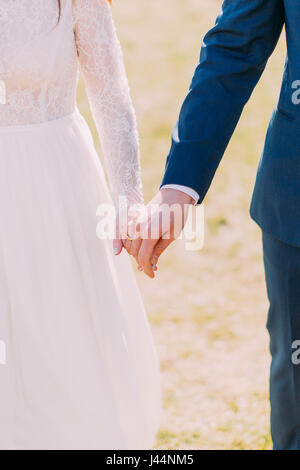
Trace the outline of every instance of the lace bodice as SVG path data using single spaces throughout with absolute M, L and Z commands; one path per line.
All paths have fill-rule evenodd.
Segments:
M 58 23 L 59 8 L 57 0 L 0 0 L 0 126 L 26 125 L 53 120 L 73 112 L 76 107 L 76 93 L 79 65 L 83 75 L 90 105 L 100 138 L 114 198 L 125 195 L 130 203 L 142 203 L 142 192 L 139 159 L 139 150 L 136 120 L 131 100 L 120 46 L 117 37 L 108 0 L 61 0 L 61 17 Z

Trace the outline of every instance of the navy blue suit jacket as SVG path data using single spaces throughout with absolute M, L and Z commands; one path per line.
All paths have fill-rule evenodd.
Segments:
M 263 152 L 260 162 L 250 211 L 252 216 L 266 232 L 292 245 L 300 246 L 300 0 L 225 0 L 215 25 L 205 36 L 199 62 L 194 75 L 189 92 L 183 104 L 178 122 L 173 131 L 171 149 L 167 159 L 166 169 L 162 184 L 178 184 L 192 187 L 200 196 L 199 204 L 203 201 L 218 166 L 236 126 L 245 105 L 265 68 L 266 64 L 276 45 L 285 23 L 287 40 L 287 58 L 284 71 L 281 93 L 270 122 Z

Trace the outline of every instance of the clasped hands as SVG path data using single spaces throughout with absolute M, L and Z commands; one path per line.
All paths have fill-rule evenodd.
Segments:
M 187 215 L 187 207 L 195 202 L 190 196 L 178 190 L 166 188 L 162 188 L 150 202 L 143 211 L 131 215 L 128 220 L 126 227 L 123 227 L 119 220 L 117 222 L 117 237 L 113 240 L 114 254 L 119 255 L 124 248 L 129 254 L 135 258 L 139 270 L 144 272 L 149 278 L 154 278 L 157 270 L 158 262 L 159 258 L 166 249 L 180 234 L 184 227 Z

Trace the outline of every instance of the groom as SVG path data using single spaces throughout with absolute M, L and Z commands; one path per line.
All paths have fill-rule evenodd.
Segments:
M 272 364 L 271 371 L 271 425 L 274 448 L 282 450 L 300 450 L 300 366 L 294 358 L 293 352 L 300 339 L 300 0 L 225 0 L 215 25 L 204 38 L 200 61 L 193 78 L 189 92 L 183 104 L 178 122 L 173 131 L 172 146 L 167 160 L 166 169 L 161 188 L 150 204 L 189 204 L 202 202 L 209 188 L 217 168 L 237 124 L 244 107 L 263 72 L 267 62 L 275 47 L 285 22 L 286 26 L 288 54 L 280 97 L 271 119 L 259 168 L 250 211 L 252 217 L 262 229 L 266 281 L 270 305 L 268 325 L 271 341 Z M 147 274 L 153 277 L 153 261 L 172 241 L 160 239 L 144 239 L 139 247 L 137 258 Z

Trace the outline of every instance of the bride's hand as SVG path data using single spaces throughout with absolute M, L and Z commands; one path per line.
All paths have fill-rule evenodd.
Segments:
M 129 255 L 133 256 L 138 263 L 138 255 L 140 246 L 142 242 L 140 234 L 141 227 L 145 219 L 146 221 L 146 210 L 145 206 L 138 205 L 136 206 L 132 206 L 127 210 L 125 216 L 123 212 L 123 214 L 118 214 L 116 220 L 116 237 L 113 242 L 114 255 L 119 255 L 122 251 L 124 247 Z

